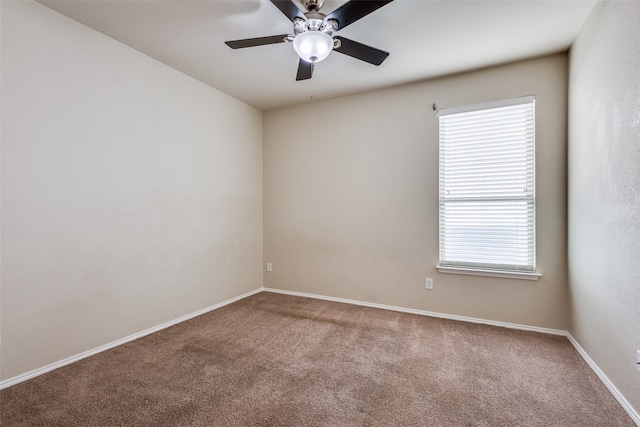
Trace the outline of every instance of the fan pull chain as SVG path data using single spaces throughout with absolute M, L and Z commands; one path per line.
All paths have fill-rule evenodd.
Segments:
M 311 89 L 310 102 L 314 102 L 314 81 L 315 80 L 311 79 Z

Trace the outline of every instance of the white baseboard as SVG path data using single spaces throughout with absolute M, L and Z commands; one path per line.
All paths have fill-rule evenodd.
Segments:
M 581 356 L 590 367 L 604 384 L 625 410 L 636 424 L 640 427 L 640 415 L 623 396 L 615 386 L 598 366 L 590 357 L 569 332 L 567 332 L 566 335 L 568 339 Z
M 369 302 L 325 296 L 321 295 L 313 294 L 269 288 L 264 288 L 264 291 L 317 299 L 356 305 L 383 309 L 387 310 L 432 317 L 475 323 L 521 330 L 537 332 L 554 335 L 566 336 L 567 332 L 562 330 L 553 329 L 517 324 L 475 318 L 428 311 L 387 305 Z
M 30 379 L 59 368 L 118 346 L 153 333 L 222 307 L 263 291 L 262 287 L 222 302 L 158 325 L 98 347 L 45 366 L 0 382 L 0 390 Z

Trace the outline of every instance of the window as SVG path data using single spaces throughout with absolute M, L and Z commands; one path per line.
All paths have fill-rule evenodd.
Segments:
M 535 273 L 535 167 L 534 163 L 535 119 L 534 97 L 530 96 L 497 102 L 443 110 L 439 111 L 440 143 L 439 216 L 440 220 L 440 252 L 439 271 L 536 279 L 539 275 Z

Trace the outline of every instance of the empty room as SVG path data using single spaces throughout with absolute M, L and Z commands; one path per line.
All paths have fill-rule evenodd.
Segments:
M 6 426 L 640 426 L 640 0 L 165 0 L 1 0 L 0 5 L 0 424 Z

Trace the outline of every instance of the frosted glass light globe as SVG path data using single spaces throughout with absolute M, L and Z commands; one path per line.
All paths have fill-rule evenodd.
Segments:
M 324 60 L 329 54 L 333 48 L 333 41 L 332 37 L 325 33 L 320 31 L 307 31 L 297 35 L 293 41 L 293 45 L 294 49 L 300 58 L 308 62 L 315 63 Z

